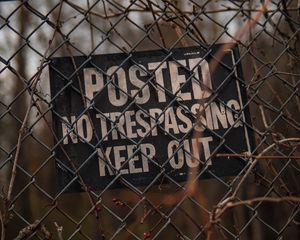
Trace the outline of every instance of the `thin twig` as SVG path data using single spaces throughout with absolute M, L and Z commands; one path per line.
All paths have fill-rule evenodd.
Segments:
M 88 19 L 90 28 L 90 32 L 91 44 L 91 51 L 95 50 L 94 49 L 94 33 L 92 23 L 92 15 L 90 10 L 88 14 Z M 87 0 L 87 8 L 90 9 L 90 4 L 89 0 Z
M 20 128 L 17 143 L 15 156 L 13 162 L 13 166 L 11 171 L 11 175 L 9 183 L 8 190 L 6 198 L 6 202 L 5 211 L 6 211 L 5 216 L 9 216 L 8 215 L 13 188 L 15 181 L 17 171 L 17 165 L 20 154 L 22 139 L 25 132 L 27 123 L 30 115 L 31 110 L 35 104 L 34 95 L 37 87 L 37 83 L 40 81 L 40 77 L 42 73 L 43 67 L 42 67 L 46 60 L 46 58 L 52 44 L 58 30 L 57 26 L 54 30 L 52 37 L 52 40 L 49 41 L 49 44 L 44 54 L 37 73 L 33 79 L 31 84 L 32 86 L 32 91 L 30 95 L 30 98 L 28 107 Z M 56 23 L 58 27 L 62 6 L 63 0 L 60 1 L 59 13 L 58 18 L 56 22 Z
M 255 166 L 257 164 L 259 157 L 263 156 L 264 154 L 268 152 L 274 147 L 279 144 L 281 144 L 287 142 L 300 142 L 300 138 L 288 138 L 280 140 L 279 141 L 270 145 L 261 152 L 255 159 L 251 158 L 250 165 L 235 189 L 232 195 L 223 201 L 218 204 L 218 207 L 222 207 L 223 206 L 229 202 L 236 198 L 238 192 L 241 186 L 244 182 Z
M 270 128 L 268 123 L 266 117 L 263 105 L 259 105 L 259 109 L 261 114 L 262 120 L 262 122 L 266 130 L 270 130 L 268 129 Z
M 17 164 L 20 152 L 21 147 L 21 143 L 23 135 L 25 131 L 25 129 L 31 109 L 33 105 L 32 99 L 33 97 L 33 93 L 32 91 L 30 103 L 29 107 L 28 107 L 19 132 L 18 138 L 16 151 L 13 163 L 12 171 L 11 172 L 11 176 L 10 180 L 9 185 L 7 196 L 7 202 L 10 202 L 13 188 L 15 179 L 16 177 L 16 172 Z
M 164 47 L 166 48 L 166 44 L 164 38 L 160 27 L 156 18 L 155 13 L 153 9 L 151 1 L 147 0 L 148 5 L 150 10 L 151 10 L 152 16 L 155 22 L 155 24 L 159 33 L 160 39 Z
M 247 205 L 252 205 L 258 202 L 258 203 L 267 202 L 272 203 L 291 202 L 296 203 L 300 203 L 300 197 L 292 196 L 285 196 L 285 197 L 278 198 L 280 197 L 259 197 L 251 199 L 238 201 L 239 202 L 228 202 L 222 209 L 218 210 L 215 217 L 212 221 L 212 223 L 217 223 L 218 221 L 225 212 L 230 209 L 233 208 L 240 206 Z
M 13 240 L 22 240 L 26 239 L 31 235 L 38 229 L 40 225 L 40 221 L 38 220 L 35 221 L 35 222 L 24 228 L 19 231 L 18 236 Z
M 40 230 L 44 237 L 44 239 L 42 240 L 51 240 L 52 239 L 52 235 L 46 227 L 45 225 L 41 225 Z
M 275 155 L 269 156 L 252 155 L 250 154 L 251 155 L 245 154 L 216 154 L 215 157 L 236 157 L 255 158 L 259 160 L 264 159 L 300 159 L 300 156 L 273 156 Z
M 206 230 L 207 228 L 208 233 L 207 240 L 211 240 L 212 238 L 212 229 L 213 225 L 218 223 L 223 215 L 230 209 L 241 206 L 250 205 L 252 205 L 258 202 L 259 203 L 265 202 L 272 203 L 291 202 L 296 203 L 300 203 L 300 197 L 292 196 L 286 196 L 281 198 L 277 197 L 259 197 L 246 200 L 236 201 L 238 202 L 233 202 L 233 199 L 229 201 L 224 205 L 220 208 L 217 208 L 215 212 L 211 215 L 211 219 L 205 227 Z
M 2 214 L 3 214 L 0 210 L 0 216 L 1 230 L 1 240 L 4 240 L 5 238 L 5 229 L 4 226 L 5 228 L 4 223 L 4 219 Z
M 124 6 L 120 5 L 118 6 L 123 8 L 123 10 L 127 9 L 125 14 L 124 11 L 122 11 L 117 13 L 113 13 L 109 15 L 103 15 L 97 12 L 93 11 L 89 9 L 86 9 L 74 3 L 69 0 L 65 0 L 65 2 L 74 8 L 79 12 L 83 14 L 87 13 L 88 12 L 92 15 L 96 16 L 103 19 L 114 18 L 121 16 L 128 13 L 147 13 L 151 12 L 151 10 L 147 8 L 134 8 L 128 9 Z M 206 9 L 205 14 L 215 14 L 225 12 L 240 12 L 240 8 L 234 8 L 228 7 L 226 8 L 217 9 L 211 10 L 207 10 Z M 167 14 L 174 13 L 172 12 L 174 11 L 157 9 L 153 12 L 156 14 Z M 249 11 L 256 13 L 262 11 L 259 9 L 248 9 L 244 8 L 244 11 L 251 12 Z M 193 15 L 196 13 L 193 11 L 181 11 L 182 14 L 187 15 Z M 288 11 L 298 11 L 298 8 L 287 8 Z M 274 10 L 268 10 L 265 12 L 269 13 L 273 13 L 279 10 L 276 9 Z
M 63 227 L 58 225 L 55 221 L 54 224 L 56 228 L 58 236 L 58 239 L 60 240 L 64 240 L 62 235 L 63 229 Z

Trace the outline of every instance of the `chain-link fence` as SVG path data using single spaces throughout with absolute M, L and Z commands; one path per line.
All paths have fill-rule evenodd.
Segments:
M 300 239 L 299 193 L 300 91 L 300 12 L 297 0 L 266 1 L 142 0 L 54 0 L 48 1 L 28 0 L 24 1 L 0 1 L 0 180 L 1 184 L 0 207 L 1 239 L 250 239 Z

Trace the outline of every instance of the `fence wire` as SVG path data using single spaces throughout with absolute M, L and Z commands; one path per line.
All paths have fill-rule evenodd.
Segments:
M 50 1 L 26 0 L 20 1 L 0 1 L 0 181 L 1 185 L 0 206 L 1 239 L 240 239 L 300 239 L 299 190 L 300 94 L 300 14 L 299 3 L 295 0 L 206 1 L 202 0 L 173 1 L 169 0 L 54 0 Z M 243 107 L 222 109 L 230 112 L 234 123 L 221 134 L 215 129 L 209 129 L 209 119 L 202 127 L 221 142 L 210 156 L 223 159 L 238 159 L 244 164 L 233 176 L 220 176 L 212 171 L 206 171 L 211 161 L 210 157 L 200 163 L 201 169 L 191 168 L 187 181 L 178 181 L 166 167 L 173 158 L 165 158 L 161 164 L 147 151 L 141 154 L 143 158 L 157 167 L 153 177 L 140 186 L 123 176 L 131 166 L 131 171 L 139 171 L 130 162 L 137 161 L 135 157 L 149 133 L 145 134 L 137 141 L 119 129 L 120 120 L 132 108 L 147 114 L 144 108 L 136 103 L 147 86 L 169 92 L 168 87 L 154 84 L 155 72 L 162 64 L 168 64 L 170 58 L 183 68 L 182 63 L 171 56 L 178 48 L 185 49 L 192 46 L 200 47 L 207 55 L 217 46 L 239 50 L 234 66 L 228 70 L 228 75 L 233 75 L 237 66 L 242 68 L 243 74 L 238 76 L 238 82 L 243 83 L 247 97 Z M 109 84 L 118 89 L 119 94 L 131 100 L 115 115 L 107 115 L 93 103 L 96 99 L 106 105 L 101 92 L 91 97 L 75 79 L 83 77 L 79 74 L 86 64 L 108 77 Z M 151 50 L 160 50 L 163 54 L 159 64 L 151 69 L 139 69 L 147 75 L 146 83 L 133 94 L 128 94 L 113 80 L 113 76 L 129 62 L 134 62 L 135 52 L 148 51 L 144 59 L 151 58 Z M 119 155 L 120 167 L 113 166 L 104 158 L 105 139 L 114 136 L 116 140 L 129 142 L 133 147 L 127 157 Z M 234 142 L 233 148 L 242 144 L 241 138 L 231 139 L 235 124 L 240 124 L 250 130 L 253 137 L 252 151 L 223 153 L 221 149 L 230 140 Z M 77 124 L 86 116 L 85 122 L 93 125 L 90 114 L 98 114 L 111 126 L 106 135 L 97 134 L 97 128 L 93 126 L 94 142 L 89 142 L 85 134 L 81 134 Z M 98 189 L 86 183 L 86 179 L 93 174 L 93 168 L 83 171 L 99 155 L 112 178 Z M 199 126 L 194 123 L 188 133 L 179 138 L 161 125 L 160 119 L 169 109 L 165 106 L 161 114 L 151 116 L 154 130 L 158 131 L 158 136 L 167 137 L 178 142 L 174 155 L 181 151 L 185 139 Z M 122 52 L 122 61 L 109 73 L 96 64 L 93 56 Z M 184 107 L 179 95 L 187 89 L 181 84 L 169 103 L 169 107 Z M 82 107 L 72 123 L 62 114 L 70 105 Z M 53 91 L 49 75 L 51 71 L 67 83 Z M 202 121 L 205 109 L 200 112 L 188 111 L 197 122 Z M 54 64 L 54 59 L 67 56 L 70 62 L 62 73 L 64 61 Z M 223 92 L 221 86 L 210 93 L 217 101 Z M 69 90 L 76 97 L 73 104 L 63 97 Z M 78 141 L 83 146 L 84 152 L 78 147 L 69 148 L 65 144 Z M 56 127 L 57 121 L 64 126 L 64 134 L 58 134 Z M 162 151 L 168 151 L 161 137 L 158 142 Z M 74 184 L 79 184 L 80 192 L 70 191 Z M 80 163 L 74 160 L 78 151 L 82 153 Z M 251 111 L 246 120 L 242 118 L 245 111 Z M 192 151 L 185 149 L 184 154 L 193 155 Z M 174 129 L 177 125 L 171 122 L 169 127 Z M 194 67 L 203 66 L 200 60 Z M 218 66 L 209 66 L 217 72 Z M 82 61 L 77 62 L 77 56 L 81 56 Z

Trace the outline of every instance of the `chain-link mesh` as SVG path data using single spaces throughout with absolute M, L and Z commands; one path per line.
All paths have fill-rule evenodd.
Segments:
M 193 0 L 180 1 L 162 0 L 54 0 L 49 1 L 29 0 L 25 1 L 0 1 L 0 161 L 1 203 L 0 207 L 1 239 L 225 239 L 300 239 L 299 223 L 299 158 L 300 101 L 299 97 L 300 69 L 300 12 L 297 0 L 271 1 L 215 1 Z M 247 96 L 239 108 L 227 106 L 221 108 L 231 116 L 232 123 L 222 134 L 214 129 L 209 128 L 209 119 L 203 123 L 203 115 L 208 104 L 200 111 L 186 110 L 196 122 L 218 140 L 219 144 L 196 172 L 191 168 L 187 181 L 179 181 L 165 167 L 173 158 L 165 158 L 159 163 L 160 156 L 155 156 L 146 151 L 141 153 L 141 145 L 153 130 L 157 131 L 157 140 L 163 152 L 168 150 L 162 139 L 166 137 L 178 143 L 173 155 L 181 152 L 180 147 L 184 147 L 184 153 L 192 157 L 193 151 L 185 148 L 184 140 L 192 137 L 198 125 L 194 123 L 187 134 L 178 136 L 167 130 L 159 119 L 173 107 L 186 109 L 180 95 L 188 92 L 182 82 L 175 93 L 157 82 L 155 72 L 164 64 L 170 64 L 170 59 L 187 72 L 187 79 L 192 82 L 197 76 L 173 55 L 177 48 L 186 49 L 193 46 L 203 50 L 204 59 L 213 51 L 222 60 L 224 50 L 238 49 L 233 66 L 225 68 L 228 76 L 232 76 L 242 85 Z M 170 93 L 170 100 L 160 114 L 149 116 L 152 128 L 137 140 L 117 126 L 133 110 L 147 116 L 146 108 L 136 103 L 147 87 Z M 108 115 L 95 102 L 106 105 L 102 90 L 91 97 L 83 85 L 81 73 L 86 67 L 108 77 L 106 89 L 111 85 L 122 95 L 129 99 L 118 114 Z M 138 74 L 147 76 L 143 84 L 133 93 L 128 93 L 115 82 L 113 76 L 128 63 L 139 67 L 135 53 L 142 51 L 149 51 L 142 54 L 146 61 L 156 51 L 161 51 L 159 64 L 151 69 L 140 68 Z M 139 185 L 125 178 L 126 171 L 139 171 L 131 163 L 138 158 L 136 154 L 157 167 L 151 179 Z M 113 136 L 117 142 L 127 142 L 128 156 L 118 155 L 120 167 L 114 166 L 105 159 L 105 139 Z M 207 169 L 211 161 L 237 160 L 243 163 L 235 176 L 221 176 Z M 231 149 L 242 144 L 244 140 L 231 134 L 239 124 L 252 133 L 249 138 L 253 143 L 249 152 L 221 151 L 228 141 L 233 141 Z M 87 183 L 88 177 L 94 177 L 93 168 L 89 164 L 101 156 L 110 179 L 97 189 Z M 94 57 L 112 53 L 122 53 L 114 62 L 115 68 L 109 72 Z M 96 133 L 95 114 L 110 126 L 106 135 Z M 223 87 L 210 88 L 210 102 L 222 102 Z M 95 139 L 91 142 L 78 126 L 84 119 L 86 124 L 91 124 Z M 220 63 L 210 61 L 211 73 L 216 72 Z M 81 191 L 69 193 L 75 183 Z M 168 127 L 173 129 L 179 126 L 170 120 Z M 58 132 L 57 124 L 64 127 L 64 134 Z M 62 113 L 74 114 L 73 120 Z M 203 138 L 203 131 L 198 131 L 198 138 Z M 203 66 L 200 60 L 193 67 Z M 65 84 L 55 85 L 60 79 Z M 237 68 L 242 74 L 234 75 Z M 95 78 L 91 85 L 96 88 Z M 205 85 L 204 77 L 200 83 Z M 74 147 L 68 148 L 68 143 Z

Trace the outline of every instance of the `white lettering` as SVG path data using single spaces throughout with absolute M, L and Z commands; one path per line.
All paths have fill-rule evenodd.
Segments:
M 117 170 L 120 170 L 120 173 L 123 174 L 128 174 L 128 169 L 121 169 L 122 165 L 123 162 L 127 160 L 126 159 L 123 155 L 122 157 L 120 151 L 124 151 L 126 150 L 126 146 L 115 146 L 113 149 L 113 151 L 115 159 L 115 166 Z
M 78 119 L 77 124 L 77 128 L 78 134 L 80 137 L 82 142 L 90 142 L 93 136 L 92 127 L 90 120 L 88 116 L 84 114 Z
M 178 141 L 174 140 L 170 141 L 167 148 L 168 152 L 168 156 L 170 165 L 175 169 L 181 169 L 184 163 L 184 159 L 183 150 L 181 148 L 177 151 L 179 145 Z M 177 161 L 176 163 L 175 156 L 177 157 Z
M 178 124 L 178 129 L 179 127 L 180 132 L 185 133 L 189 132 L 192 128 L 192 121 L 186 116 L 184 115 L 185 111 L 182 107 L 178 107 L 176 111 L 176 114 L 177 116 L 184 124 Z M 185 124 L 185 126 L 183 125 Z
M 143 167 L 143 171 L 145 172 L 149 172 L 149 168 L 148 159 L 152 159 L 155 156 L 156 152 L 155 147 L 151 144 L 147 143 L 145 144 L 141 144 L 142 161 Z
M 200 99 L 207 98 L 211 95 L 212 83 L 209 69 L 209 65 L 207 61 L 205 59 L 201 58 L 196 58 L 192 59 L 189 59 L 189 68 L 193 71 L 194 75 L 192 83 L 193 92 L 194 96 L 194 99 Z M 199 69 L 199 65 L 201 69 L 202 81 L 200 81 L 199 74 Z M 201 85 L 204 85 L 204 91 L 201 86 Z
M 186 77 L 183 75 L 179 75 L 178 69 L 180 66 L 179 64 L 186 66 L 186 60 L 179 60 L 177 64 L 177 62 L 170 61 L 169 63 L 170 73 L 171 82 L 172 86 L 172 90 L 173 94 L 176 94 L 177 92 L 177 96 L 180 98 L 177 100 L 191 100 L 191 94 L 190 92 L 182 93 L 181 89 L 183 84 L 186 82 Z
M 84 78 L 85 92 L 85 96 L 88 98 L 87 103 L 88 107 L 94 96 L 94 93 L 100 92 L 103 89 L 104 85 L 103 74 L 99 72 L 94 68 L 85 68 L 84 70 L 83 68 Z
M 128 97 L 127 92 L 127 88 L 125 71 L 121 68 L 118 66 L 115 66 L 111 67 L 107 70 L 107 74 L 111 77 L 111 80 L 108 85 L 108 97 L 111 104 L 118 107 L 125 105 L 127 101 Z
M 96 118 L 99 119 L 100 119 L 101 134 L 101 138 L 105 141 L 109 140 L 108 139 L 108 129 L 106 119 L 104 116 L 107 116 L 105 117 L 109 118 L 109 113 L 104 113 L 103 116 L 100 114 L 96 114 Z
M 165 115 L 164 128 L 165 131 L 170 132 L 170 129 L 173 129 L 174 134 L 178 134 L 179 132 L 179 131 L 175 115 L 173 107 L 171 107 L 167 109 L 164 114 Z
M 227 108 L 226 111 L 227 118 L 229 123 L 232 127 L 233 124 L 235 128 L 240 127 L 238 126 L 243 126 L 243 124 L 241 120 L 240 120 L 236 122 L 235 121 L 232 110 L 229 109 L 238 110 L 240 110 L 240 106 L 238 102 L 235 100 L 229 100 L 227 103 L 227 105 L 230 109 Z M 236 117 L 235 117 L 236 119 L 238 118 Z
M 149 70 L 155 70 L 155 79 L 158 84 L 157 91 L 158 96 L 158 100 L 161 104 L 161 102 L 166 102 L 166 96 L 164 86 L 163 72 L 162 70 L 167 68 L 167 66 L 166 62 L 163 63 L 159 62 L 155 62 L 153 63 L 149 63 L 148 66 Z
M 107 168 L 109 175 L 113 175 L 113 171 L 111 169 L 112 164 L 110 159 L 110 155 L 112 148 L 113 147 L 107 147 L 104 153 L 104 155 L 101 149 L 97 149 L 98 154 L 99 172 L 100 176 L 105 176 L 106 174 L 105 168 L 106 170 Z
M 135 166 L 135 162 L 139 160 L 139 157 L 136 155 L 134 155 L 134 149 L 137 147 L 134 145 L 129 145 L 128 147 L 127 145 L 128 158 L 130 158 L 129 161 L 129 172 L 132 173 L 141 173 L 143 171 L 142 168 L 138 168 Z
M 142 76 L 146 76 L 147 74 L 147 73 L 144 66 L 140 65 L 139 66 L 133 65 L 129 70 L 129 78 L 132 84 L 139 88 L 136 90 L 131 90 L 131 94 L 132 96 L 136 95 L 135 97 L 137 105 L 138 104 L 144 104 L 149 101 L 150 96 L 150 92 L 148 84 L 143 87 L 144 84 L 146 84 L 137 77 L 137 73 L 139 73 L 141 77 Z
M 62 130 L 63 144 L 65 144 L 65 145 L 69 143 L 69 136 L 71 139 L 72 143 L 78 143 L 78 139 L 76 134 L 74 133 L 77 133 L 77 126 L 73 123 L 76 121 L 76 117 L 75 116 L 71 116 L 71 123 L 66 116 L 61 118 L 66 122 L 62 122 Z
M 136 125 L 136 122 L 132 120 L 132 118 L 131 117 L 135 115 L 135 112 L 133 111 L 126 111 L 125 113 L 126 129 L 127 137 L 130 138 L 135 138 L 137 137 L 137 133 L 133 132 L 133 127 L 137 126 Z
M 219 129 L 219 122 L 220 122 L 223 128 L 228 128 L 228 124 L 225 111 L 225 106 L 221 103 L 219 104 L 220 108 L 218 106 L 215 102 L 212 102 L 211 104 L 212 120 L 213 118 L 214 129 Z

